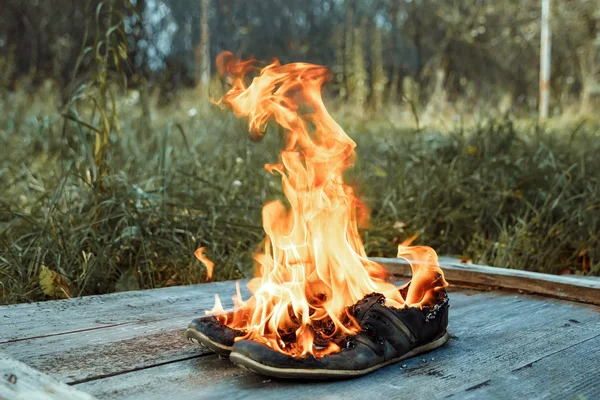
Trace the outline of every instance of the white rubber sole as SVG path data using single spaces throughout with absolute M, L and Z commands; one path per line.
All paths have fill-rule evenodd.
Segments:
M 423 353 L 433 350 L 443 345 L 448 341 L 450 336 L 447 330 L 444 335 L 433 341 L 416 348 L 401 356 L 387 361 L 369 368 L 360 370 L 347 370 L 313 369 L 281 368 L 264 365 L 244 355 L 234 352 L 231 353 L 229 357 L 232 362 L 241 367 L 260 374 L 272 376 L 280 378 L 321 379 L 337 379 L 352 378 L 362 376 L 389 365 L 417 355 Z

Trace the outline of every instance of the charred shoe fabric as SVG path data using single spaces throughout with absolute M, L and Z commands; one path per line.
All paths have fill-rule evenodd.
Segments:
M 217 316 L 207 316 L 200 318 L 196 318 L 189 324 L 185 334 L 188 339 L 197 344 L 222 356 L 226 356 L 230 354 L 233 345 L 236 337 L 243 336 L 244 332 L 240 330 L 230 328 L 221 322 Z
M 319 358 L 309 355 L 302 357 L 294 357 L 274 350 L 256 341 L 242 340 L 234 344 L 230 360 L 242 367 L 261 374 L 283 378 L 318 379 L 342 379 L 362 376 L 388 365 L 440 347 L 448 341 L 449 335 L 446 329 L 448 322 L 448 298 L 445 291 L 439 291 L 436 305 L 432 307 L 408 307 L 400 309 L 385 306 L 385 296 L 375 293 L 368 295 L 350 309 L 362 329 L 358 334 L 345 339 L 341 351 Z

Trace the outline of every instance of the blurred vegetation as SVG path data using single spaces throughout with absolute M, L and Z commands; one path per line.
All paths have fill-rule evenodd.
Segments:
M 309 0 L 298 2 L 280 0 L 65 0 L 3 0 L 0 4 L 0 66 L 4 64 L 0 85 L 10 88 L 39 86 L 45 79 L 52 79 L 61 92 L 63 104 L 67 102 L 80 85 L 98 71 L 91 56 L 80 59 L 82 43 L 90 49 L 101 49 L 105 42 L 101 32 L 112 26 L 111 43 L 118 39 L 122 42 L 110 55 L 108 73 L 120 69 L 128 87 L 161 86 L 161 104 L 174 100 L 178 89 L 207 83 L 217 54 L 227 49 L 244 58 L 252 56 L 265 61 L 277 56 L 282 62 L 305 61 L 330 66 L 335 74 L 335 85 L 330 89 L 343 100 L 377 109 L 387 102 L 398 105 L 405 94 L 406 79 L 419 88 L 417 100 L 424 110 L 422 119 L 426 122 L 440 113 L 469 112 L 476 108 L 526 116 L 537 109 L 541 0 L 500 1 L 472 0 Z M 566 112 L 592 114 L 600 95 L 600 0 L 552 1 L 551 19 L 552 47 L 551 112 L 556 115 Z M 107 19 L 109 7 L 113 15 Z
M 434 247 L 438 252 L 482 264 L 554 273 L 600 275 L 600 134 L 597 107 L 599 28 L 598 0 L 554 3 L 555 41 L 553 45 L 552 119 L 544 125 L 529 121 L 536 111 L 539 28 L 539 2 L 425 1 L 308 1 L 304 2 L 208 0 L 60 0 L 49 2 L 8 0 L 0 3 L 0 280 L 0 304 L 205 282 L 205 268 L 192 256 L 195 249 L 204 245 L 215 264 L 214 279 L 231 279 L 252 275 L 252 253 L 263 237 L 259 211 L 266 201 L 282 196 L 280 182 L 262 167 L 276 159 L 279 135 L 272 131 L 260 145 L 247 140 L 246 124 L 210 103 L 208 97 L 218 98 L 227 85 L 211 74 L 215 54 L 228 48 L 240 55 L 327 64 L 334 74 L 324 97 L 338 122 L 358 144 L 359 161 L 348 175 L 372 209 L 372 223 L 363 233 L 368 255 L 394 257 L 398 243 L 418 232 L 418 242 Z
M 45 299 L 43 286 L 46 268 L 53 271 L 54 284 L 72 296 L 202 282 L 206 280 L 204 267 L 192 256 L 196 247 L 205 246 L 216 263 L 214 279 L 228 279 L 251 275 L 251 255 L 263 236 L 260 220 L 261 205 L 282 194 L 279 180 L 262 169 L 264 164 L 277 158 L 278 134 L 272 131 L 260 145 L 246 140 L 246 125 L 218 107 L 196 109 L 195 92 L 181 99 L 179 106 L 160 109 L 151 104 L 152 119 L 146 122 L 143 108 L 136 96 L 119 97 L 120 132 L 111 132 L 106 171 L 99 186 L 92 180 L 95 160 L 90 153 L 94 138 L 78 124 L 55 113 L 52 101 L 55 97 L 51 90 L 33 95 L 17 93 L 1 106 L 0 135 L 3 144 L 0 179 L 3 189 L 0 206 L 0 301 L 7 303 Z M 420 131 L 400 126 L 389 116 L 359 118 L 341 108 L 334 115 L 358 144 L 359 162 L 348 175 L 372 209 L 372 226 L 363 233 L 369 255 L 395 257 L 397 243 L 419 232 L 418 242 L 433 246 L 439 253 L 459 256 L 479 263 L 553 273 L 600 274 L 600 162 L 599 126 L 588 122 L 552 130 L 501 119 L 443 133 L 430 127 Z M 53 297 L 66 297 L 62 290 L 54 290 Z M 157 104 L 157 94 L 147 102 Z

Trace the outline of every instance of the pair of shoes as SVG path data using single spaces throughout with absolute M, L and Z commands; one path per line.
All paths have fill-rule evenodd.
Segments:
M 228 355 L 232 362 L 242 367 L 261 374 L 283 378 L 318 379 L 341 379 L 361 376 L 398 361 L 438 348 L 448 341 L 448 299 L 446 291 L 442 289 L 436 294 L 436 304 L 432 307 L 407 307 L 399 309 L 385 305 L 385 298 L 382 294 L 374 293 L 367 295 L 348 310 L 362 328 L 359 332 L 345 339 L 340 351 L 317 358 L 309 354 L 303 357 L 295 357 L 282 353 L 256 341 L 234 339 L 245 335 L 244 331 L 231 329 L 223 323 L 232 313 L 219 317 L 211 316 L 192 320 L 186 332 L 188 339 L 205 347 L 222 356 Z

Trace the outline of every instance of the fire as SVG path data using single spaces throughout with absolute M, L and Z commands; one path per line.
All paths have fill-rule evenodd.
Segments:
M 205 247 L 201 247 L 196 250 L 194 254 L 196 258 L 204 264 L 207 270 L 207 280 L 208 280 L 212 279 L 212 274 L 214 266 L 214 263 L 203 254 L 206 250 L 206 248 Z
M 343 172 L 354 164 L 356 144 L 329 115 L 321 98 L 321 86 L 329 79 L 329 73 L 325 67 L 304 63 L 281 64 L 276 60 L 260 70 L 254 69 L 255 60 L 239 61 L 228 51 L 217 57 L 218 72 L 229 77 L 232 86 L 220 102 L 232 108 L 237 117 L 247 117 L 250 130 L 258 140 L 265 134 L 267 124 L 271 119 L 285 130 L 285 141 L 277 163 L 264 165 L 270 173 L 280 176 L 287 202 L 274 201 L 265 205 L 262 212 L 263 226 L 266 234 L 261 253 L 255 255 L 257 275 L 247 284 L 253 296 L 244 302 L 238 289 L 234 299 L 235 313 L 216 316 L 227 326 L 248 332 L 241 339 L 255 340 L 281 352 L 297 357 L 309 354 L 320 357 L 340 350 L 338 338 L 358 333 L 360 327 L 348 309 L 366 295 L 375 292 L 385 295 L 387 305 L 393 307 L 421 307 L 435 304 L 435 293 L 446 285 L 434 250 L 425 246 L 409 247 L 408 241 L 399 247 L 398 256 L 408 259 L 413 269 L 413 280 L 403 292 L 385 279 L 390 275 L 382 266 L 368 259 L 357 227 L 368 219 L 368 213 L 352 187 L 344 183 Z M 248 86 L 244 78 L 252 70 L 260 72 Z M 213 312 L 223 311 L 218 300 Z M 206 263 L 201 251 L 195 255 Z

